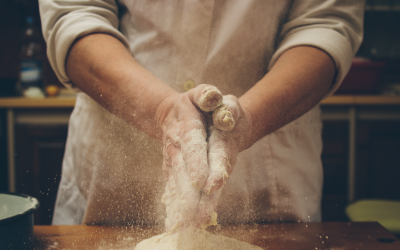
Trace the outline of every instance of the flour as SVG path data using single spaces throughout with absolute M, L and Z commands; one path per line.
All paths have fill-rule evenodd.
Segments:
M 235 239 L 223 236 L 211 234 L 203 229 L 201 230 L 196 230 L 192 228 L 187 228 L 187 229 L 179 231 L 173 234 L 167 232 L 153 237 L 149 239 L 145 240 L 141 242 L 136 246 L 135 250 L 217 250 L 261 250 L 261 248 L 250 244 L 245 242 L 239 241 Z

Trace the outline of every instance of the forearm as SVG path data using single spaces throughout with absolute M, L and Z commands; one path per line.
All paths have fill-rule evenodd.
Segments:
M 69 52 L 66 62 L 66 68 L 68 76 L 76 86 L 108 110 L 144 132 L 155 138 L 160 139 L 161 131 L 155 120 L 157 109 L 162 101 L 167 97 L 176 93 L 174 90 L 162 82 L 138 64 L 120 41 L 111 36 L 104 34 L 92 34 L 82 38 L 73 44 Z
M 248 144 L 244 146 L 246 148 L 259 139 L 298 118 L 320 102 L 331 86 L 335 72 L 335 67 L 331 58 L 324 52 L 316 48 L 304 46 L 300 46 L 291 49 L 282 54 L 269 73 L 239 99 L 241 105 L 250 114 L 253 126 L 251 138 Z

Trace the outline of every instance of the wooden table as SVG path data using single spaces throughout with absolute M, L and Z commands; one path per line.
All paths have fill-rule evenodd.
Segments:
M 210 229 L 213 233 L 223 235 L 241 240 L 261 247 L 264 249 L 338 249 L 383 249 L 400 249 L 400 240 L 394 236 L 376 222 L 329 222 L 327 223 L 288 223 L 257 225 L 241 225 L 214 227 Z M 80 226 L 34 226 L 34 250 L 52 249 L 133 249 L 139 241 L 164 232 L 162 227 L 136 226 Z

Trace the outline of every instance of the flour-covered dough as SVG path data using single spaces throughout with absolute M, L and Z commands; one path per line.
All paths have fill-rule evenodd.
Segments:
M 135 250 L 261 250 L 261 248 L 250 244 L 245 242 L 223 236 L 217 235 L 212 234 L 204 230 L 198 230 L 189 229 L 185 230 L 181 230 L 173 234 L 171 233 L 164 233 L 145 240 L 141 242 L 136 246 Z

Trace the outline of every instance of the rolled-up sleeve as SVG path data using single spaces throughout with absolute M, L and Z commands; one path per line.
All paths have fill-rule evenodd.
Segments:
M 43 35 L 47 45 L 47 55 L 52 67 L 60 81 L 69 88 L 77 89 L 67 76 L 65 66 L 66 58 L 69 50 L 75 40 L 86 35 L 93 33 L 104 33 L 109 34 L 117 38 L 128 48 L 128 44 L 124 36 L 119 32 L 118 27 L 119 23 L 118 16 L 118 6 L 114 0 L 39 0 L 40 13 L 42 25 Z
M 281 38 L 277 49 L 272 57 L 269 66 L 270 69 L 282 53 L 291 48 L 304 45 L 311 46 L 321 49 L 330 55 L 336 66 L 336 76 L 333 84 L 329 92 L 325 97 L 329 96 L 335 92 L 350 68 L 352 60 L 362 41 L 363 34 L 364 0 L 356 0 L 352 1 L 346 0 L 294 0 L 292 4 L 290 12 L 281 30 Z

